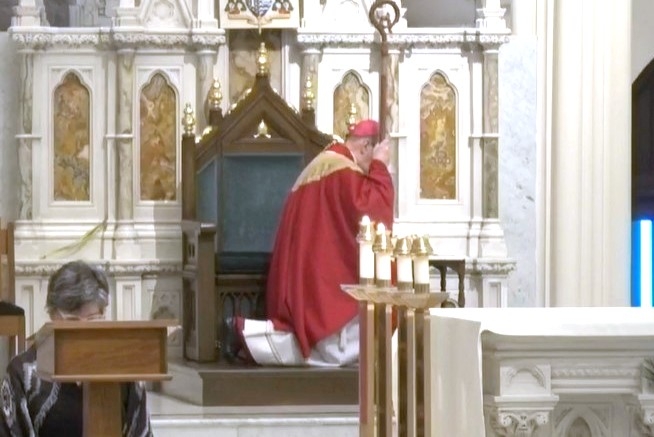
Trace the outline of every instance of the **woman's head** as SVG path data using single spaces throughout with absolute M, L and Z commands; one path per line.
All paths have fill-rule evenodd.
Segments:
M 109 298 L 109 289 L 106 276 L 101 269 L 93 267 L 82 261 L 74 261 L 65 264 L 50 277 L 46 301 L 46 309 L 51 319 L 56 320 L 66 319 L 85 320 L 103 318 Z

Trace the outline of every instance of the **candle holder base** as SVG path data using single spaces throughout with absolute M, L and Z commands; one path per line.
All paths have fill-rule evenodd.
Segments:
M 395 287 L 383 287 L 369 286 L 354 284 L 342 284 L 341 289 L 358 301 L 365 301 L 377 304 L 384 304 L 415 309 L 425 309 L 439 307 L 448 297 L 448 292 L 414 293 L 413 289 L 405 290 L 399 290 Z

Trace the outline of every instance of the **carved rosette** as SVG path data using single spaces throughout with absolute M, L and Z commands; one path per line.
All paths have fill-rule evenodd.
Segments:
M 491 416 L 491 426 L 497 435 L 509 437 L 531 437 L 536 429 L 548 423 L 550 413 L 545 411 L 516 411 L 496 410 Z

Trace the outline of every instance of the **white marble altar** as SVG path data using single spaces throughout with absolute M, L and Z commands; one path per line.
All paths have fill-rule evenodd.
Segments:
M 432 371 L 427 378 L 430 410 L 430 435 L 493 436 L 562 436 L 580 435 L 585 437 L 616 436 L 650 436 L 653 413 L 654 387 L 640 376 L 643 359 L 654 356 L 654 320 L 651 309 L 629 308 L 509 308 L 505 309 L 462 309 L 454 311 L 443 309 L 431 310 L 426 337 Z

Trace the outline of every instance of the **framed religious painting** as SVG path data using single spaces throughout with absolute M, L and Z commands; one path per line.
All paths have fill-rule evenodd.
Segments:
M 300 8 L 299 4 L 300 0 L 219 0 L 220 16 L 220 26 L 225 29 L 278 28 L 298 28 L 300 21 Z

